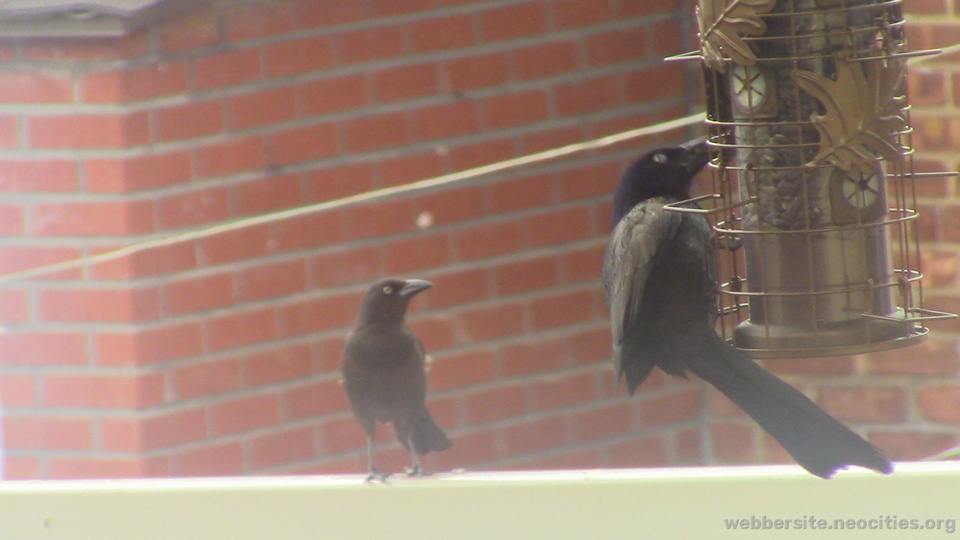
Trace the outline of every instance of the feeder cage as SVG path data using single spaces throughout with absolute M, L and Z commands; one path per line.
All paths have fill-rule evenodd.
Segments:
M 905 71 L 908 58 L 935 52 L 907 52 L 901 0 L 699 0 L 697 11 L 701 50 L 691 57 L 701 59 L 705 75 L 710 143 L 715 155 L 710 165 L 714 189 L 712 208 L 704 209 L 713 223 L 721 253 L 720 272 L 722 327 L 735 345 L 754 357 L 797 357 L 860 353 L 906 346 L 926 338 L 925 321 L 953 315 L 923 309 L 913 183 L 921 176 L 951 173 L 913 173 Z

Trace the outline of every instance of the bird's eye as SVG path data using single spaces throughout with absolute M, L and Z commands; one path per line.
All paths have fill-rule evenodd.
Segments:
M 667 162 L 668 159 L 665 153 L 656 153 L 653 157 L 653 161 L 657 163 L 663 163 Z
M 389 286 L 384 286 L 382 290 L 385 294 L 389 295 L 393 294 L 394 290 L 393 287 Z

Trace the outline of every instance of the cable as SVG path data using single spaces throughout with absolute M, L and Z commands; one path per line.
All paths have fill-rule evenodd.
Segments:
M 89 266 L 125 257 L 137 253 L 182 242 L 204 238 L 257 225 L 271 223 L 295 217 L 424 190 L 536 163 L 542 162 L 577 153 L 604 147 L 632 139 L 661 133 L 702 122 L 706 116 L 702 113 L 692 115 L 599 138 L 446 175 L 423 180 L 408 184 L 372 191 L 315 204 L 242 219 L 210 227 L 136 243 L 122 248 L 94 255 L 0 275 L 0 283 L 16 281 L 51 273 Z

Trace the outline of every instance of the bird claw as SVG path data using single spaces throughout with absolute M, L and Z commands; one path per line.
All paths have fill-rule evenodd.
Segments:
M 370 471 L 364 482 L 366 483 L 370 483 L 374 482 L 379 483 L 386 485 L 388 484 L 387 480 L 391 473 L 384 474 L 374 469 Z
M 420 477 L 429 475 L 417 464 L 413 465 L 413 466 L 405 468 L 405 472 L 408 477 Z

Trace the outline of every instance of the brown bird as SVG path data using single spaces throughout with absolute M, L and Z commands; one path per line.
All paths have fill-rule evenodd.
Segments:
M 425 404 L 426 390 L 425 351 L 421 342 L 407 327 L 404 320 L 408 305 L 413 296 L 431 287 L 431 282 L 415 279 L 405 280 L 392 278 L 374 282 L 364 297 L 357 323 L 348 335 L 342 355 L 343 385 L 353 412 L 366 433 L 367 438 L 368 476 L 366 481 L 384 481 L 388 475 L 381 474 L 375 467 L 373 449 L 377 423 L 392 423 L 399 440 L 410 452 L 413 463 L 406 473 L 412 477 L 424 474 L 418 455 L 448 449 L 453 444 L 433 420 Z

